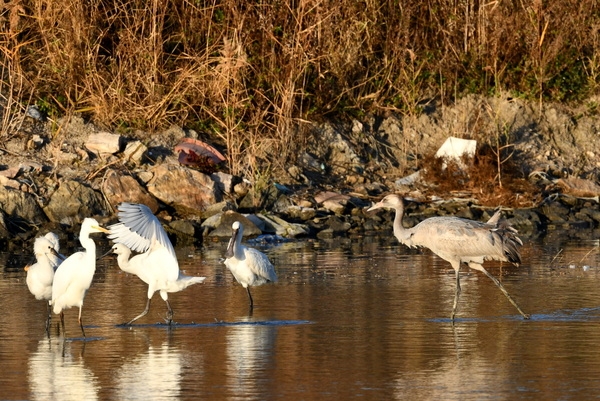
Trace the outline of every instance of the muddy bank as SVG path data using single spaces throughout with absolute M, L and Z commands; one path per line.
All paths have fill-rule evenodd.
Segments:
M 135 133 L 123 135 L 101 129 L 75 116 L 55 123 L 28 118 L 11 137 L 4 138 L 0 147 L 0 239 L 28 242 L 40 232 L 52 230 L 69 233 L 76 230 L 83 217 L 94 216 L 104 223 L 114 222 L 116 206 L 122 201 L 146 203 L 162 218 L 175 240 L 199 242 L 228 236 L 231 218 L 244 214 L 253 228 L 246 232 L 276 234 L 282 237 L 358 235 L 391 228 L 391 212 L 366 215 L 365 208 L 388 192 L 397 192 L 415 200 L 408 208 L 407 226 L 434 215 L 454 215 L 483 221 L 498 207 L 503 206 L 505 217 L 525 236 L 537 236 L 552 228 L 597 228 L 600 224 L 598 174 L 600 167 L 600 120 L 583 105 L 580 109 L 569 109 L 561 105 L 546 106 L 541 113 L 532 106 L 512 98 L 484 98 L 473 96 L 463 99 L 451 106 L 428 104 L 421 115 L 413 117 L 394 115 L 372 116 L 344 121 L 311 123 L 304 127 L 314 139 L 298 157 L 283 168 L 272 171 L 268 183 L 229 174 L 226 163 L 211 165 L 204 157 L 197 163 L 183 163 L 177 148 L 185 139 L 200 139 L 224 154 L 227 150 L 198 133 L 178 127 L 155 133 Z M 449 136 L 477 140 L 477 155 L 462 168 L 441 170 L 436 164 L 435 152 Z

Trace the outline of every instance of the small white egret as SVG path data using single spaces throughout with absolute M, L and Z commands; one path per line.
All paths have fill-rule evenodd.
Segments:
M 58 236 L 54 233 L 50 232 L 43 236 L 36 238 L 34 242 L 34 252 L 36 263 L 27 265 L 24 270 L 27 272 L 26 283 L 30 292 L 39 300 L 47 300 L 48 315 L 46 321 L 46 332 L 49 333 L 49 327 L 52 311 L 50 301 L 52 297 L 52 286 L 54 275 L 56 269 L 65 257 L 59 254 L 60 246 Z
M 410 229 L 403 228 L 402 221 L 404 214 L 404 200 L 395 193 L 387 196 L 366 211 L 370 211 L 381 208 L 395 209 L 395 218 L 393 224 L 393 232 L 399 242 L 410 247 L 426 247 L 441 258 L 449 262 L 455 271 L 456 289 L 451 319 L 454 323 L 459 295 L 461 291 L 459 274 L 462 263 L 466 263 L 470 268 L 484 273 L 490 278 L 525 319 L 529 319 L 529 315 L 525 314 L 500 282 L 485 269 L 482 264 L 486 260 L 508 261 L 518 266 L 522 262 L 518 247 L 523 243 L 517 235 L 517 231 L 505 221 L 500 221 L 500 211 L 496 212 L 486 223 L 452 216 L 432 217 L 426 219 Z
M 127 273 L 133 274 L 137 276 L 149 286 L 148 291 L 148 300 L 145 310 L 138 316 L 126 324 L 130 324 L 148 313 L 150 306 L 150 301 L 153 294 L 156 290 L 150 288 L 155 288 L 160 291 L 161 296 L 165 301 L 167 305 L 169 323 L 172 319 L 173 312 L 165 293 L 172 293 L 181 291 L 191 285 L 203 282 L 207 277 L 187 276 L 180 272 L 176 281 L 166 281 L 159 286 L 157 282 L 163 273 L 164 266 L 153 262 L 151 252 L 139 254 L 131 258 L 131 250 L 123 244 L 117 243 L 110 250 L 117 255 L 117 262 L 120 269 Z
M 85 218 L 82 223 L 79 236 L 79 240 L 85 251 L 77 252 L 70 256 L 60 264 L 55 273 L 52 288 L 52 298 L 51 302 L 55 314 L 60 314 L 62 328 L 64 333 L 64 310 L 74 306 L 79 307 L 78 321 L 80 326 L 83 337 L 85 337 L 81 316 L 84 297 L 92 282 L 96 267 L 96 246 L 94 241 L 90 238 L 90 234 L 103 232 L 109 234 L 108 230 L 100 226 L 96 220 L 92 218 Z
M 192 277 L 181 274 L 174 249 L 159 220 L 145 204 L 121 203 L 118 208 L 119 223 L 109 226 L 110 232 L 109 237 L 117 244 L 110 250 L 117 254 L 119 267 L 124 271 L 136 275 L 148 285 L 146 310 L 125 324 L 130 325 L 134 322 L 148 313 L 152 296 L 158 290 L 161 297 L 167 304 L 167 321 L 169 325 L 172 323 L 173 311 L 168 300 L 168 293 L 181 291 L 190 285 L 203 282 L 206 277 Z M 142 253 L 129 259 L 132 250 Z
M 249 248 L 241 244 L 243 233 L 243 226 L 239 221 L 235 221 L 232 225 L 232 236 L 229 242 L 225 256 L 225 264 L 239 284 L 246 288 L 250 303 L 250 309 L 253 309 L 253 300 L 250 290 L 250 286 L 259 286 L 268 282 L 276 282 L 277 278 L 274 267 L 265 254 L 253 248 Z

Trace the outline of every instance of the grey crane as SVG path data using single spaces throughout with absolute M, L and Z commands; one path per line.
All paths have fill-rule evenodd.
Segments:
M 523 243 L 517 235 L 517 231 L 505 221 L 500 221 L 500 211 L 498 211 L 485 223 L 457 217 L 446 216 L 440 217 L 431 217 L 408 229 L 403 227 L 402 222 L 404 214 L 404 199 L 396 194 L 389 194 L 366 211 L 370 211 L 382 208 L 395 209 L 395 216 L 393 227 L 394 235 L 401 243 L 411 247 L 424 247 L 429 249 L 438 256 L 449 262 L 455 271 L 456 289 L 451 319 L 453 322 L 456 313 L 459 295 L 461 291 L 459 274 L 462 263 L 466 263 L 470 268 L 483 272 L 490 278 L 516 308 L 524 319 L 529 319 L 529 315 L 525 314 L 509 294 L 502 284 L 482 266 L 484 260 L 491 260 L 508 261 L 518 266 L 522 260 L 518 249 Z
M 236 220 L 232 225 L 232 236 L 229 242 L 225 256 L 226 258 L 224 263 L 231 272 L 236 280 L 247 290 L 251 311 L 253 307 L 253 301 L 250 290 L 250 286 L 258 286 L 270 282 L 276 282 L 277 278 L 274 267 L 266 255 L 256 249 L 243 246 L 241 242 L 243 235 L 243 224 Z

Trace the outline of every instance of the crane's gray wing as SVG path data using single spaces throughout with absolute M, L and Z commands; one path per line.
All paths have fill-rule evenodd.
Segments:
M 146 205 L 129 203 L 124 202 L 119 205 L 118 210 L 119 223 L 109 226 L 111 232 L 107 237 L 117 243 L 121 243 L 133 250 L 139 252 L 145 252 L 156 243 L 164 247 L 175 257 L 175 252 L 171 243 L 159 220 Z
M 516 264 L 521 263 L 518 248 L 523 242 L 518 238 L 516 230 L 507 223 L 501 220 L 495 226 L 482 222 L 453 217 L 434 217 L 426 220 L 409 230 L 412 235 L 405 243 L 410 246 L 423 246 L 428 248 L 438 255 L 446 260 L 465 260 L 471 257 L 480 257 L 484 259 L 507 260 Z

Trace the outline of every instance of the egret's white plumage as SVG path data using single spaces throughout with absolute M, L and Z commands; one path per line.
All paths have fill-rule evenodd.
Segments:
M 187 276 L 180 272 L 176 281 L 164 280 L 164 266 L 156 262 L 154 258 L 157 254 L 148 252 L 136 255 L 130 258 L 131 254 L 131 250 L 123 244 L 117 243 L 110 250 L 117 255 L 117 260 L 119 268 L 125 272 L 136 275 L 144 282 L 148 285 L 148 304 L 147 309 L 142 315 L 135 318 L 127 324 L 130 324 L 147 313 L 149 309 L 149 304 L 154 292 L 158 290 L 162 299 L 167 303 L 170 310 L 167 293 L 172 293 L 181 291 L 191 285 L 203 282 L 207 277 Z
M 52 288 L 52 298 L 51 303 L 55 314 L 60 314 L 64 333 L 64 310 L 75 306 L 79 308 L 78 320 L 83 336 L 85 337 L 81 316 L 83 302 L 86 292 L 91 285 L 96 268 L 96 246 L 94 240 L 90 238 L 90 234 L 103 232 L 108 234 L 108 230 L 100 226 L 98 222 L 92 218 L 86 218 L 82 223 L 79 236 L 79 240 L 85 251 L 77 252 L 70 256 L 60 264 L 55 273 Z
M 462 263 L 466 263 L 470 268 L 483 272 L 494 282 L 525 319 L 529 318 L 514 301 L 500 282 L 487 271 L 482 265 L 485 260 L 508 261 L 518 266 L 521 261 L 518 247 L 523 244 L 517 235 L 517 231 L 505 221 L 500 221 L 500 211 L 496 212 L 486 223 L 455 217 L 431 217 L 408 229 L 404 228 L 402 224 L 404 213 L 404 202 L 400 196 L 393 194 L 387 196 L 366 211 L 370 211 L 381 208 L 395 209 L 395 219 L 393 225 L 394 234 L 400 242 L 410 247 L 427 247 L 434 253 L 451 264 L 455 271 L 456 287 L 454 303 L 451 317 L 454 321 L 460 290 L 460 281 L 459 272 Z
M 44 236 L 36 238 L 34 242 L 34 254 L 36 259 L 36 263 L 26 266 L 27 276 L 26 281 L 29 291 L 39 300 L 50 300 L 52 293 L 52 284 L 55 270 L 62 261 L 59 255 L 60 245 L 56 234 L 49 232 Z
M 123 203 L 118 206 L 119 223 L 110 226 L 110 237 L 116 244 L 111 251 L 117 254 L 119 267 L 124 271 L 136 275 L 148 285 L 147 302 L 145 310 L 126 324 L 130 324 L 148 313 L 152 296 L 158 290 L 161 297 L 166 303 L 168 311 L 167 318 L 169 324 L 171 323 L 173 312 L 168 300 L 168 292 L 179 292 L 190 285 L 203 282 L 206 277 L 191 277 L 181 274 L 174 249 L 160 222 L 148 207 L 142 204 Z M 131 250 L 142 253 L 131 258 Z
M 34 242 L 34 252 L 36 263 L 25 266 L 27 274 L 26 279 L 26 283 L 29 290 L 36 299 L 47 301 L 47 305 L 48 313 L 46 321 L 46 331 L 48 332 L 52 311 L 50 303 L 52 295 L 52 286 L 55 270 L 65 257 L 59 254 L 60 246 L 58 236 L 54 233 L 50 232 L 43 236 L 36 238 Z
M 232 236 L 229 242 L 225 257 L 225 264 L 239 284 L 246 288 L 250 303 L 250 308 L 253 308 L 253 300 L 250 291 L 250 286 L 258 286 L 270 282 L 276 282 L 277 278 L 274 267 L 265 254 L 253 248 L 249 248 L 241 244 L 243 233 L 243 226 L 239 221 L 235 221 L 232 225 Z

